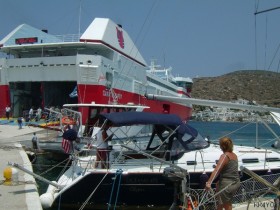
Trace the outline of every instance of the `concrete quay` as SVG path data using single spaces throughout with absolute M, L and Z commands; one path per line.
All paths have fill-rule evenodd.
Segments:
M 29 159 L 20 142 L 29 140 L 30 142 L 34 131 L 36 132 L 38 137 L 42 137 L 46 131 L 40 134 L 40 132 L 44 129 L 40 128 L 24 126 L 21 130 L 15 125 L 11 123 L 7 123 L 3 124 L 1 122 L 0 127 L 0 170 L 2 174 L 2 179 L 0 187 L 0 197 L 1 209 L 18 210 L 41 210 L 42 208 L 40 201 L 36 183 L 34 177 L 17 169 L 18 173 L 18 183 L 13 183 L 9 185 L 4 181 L 4 170 L 8 167 L 12 167 L 8 165 L 9 162 L 16 163 L 21 166 L 31 171 L 33 171 L 31 163 Z

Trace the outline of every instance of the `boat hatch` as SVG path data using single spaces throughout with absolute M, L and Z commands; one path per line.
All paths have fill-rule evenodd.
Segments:
M 280 161 L 280 158 L 276 157 L 271 157 L 273 158 L 266 158 L 266 161 L 269 162 L 276 162 Z
M 257 158 L 247 158 L 245 159 L 246 158 L 242 159 L 242 162 L 245 163 L 258 163 L 259 161 L 259 159 Z
M 197 161 L 187 161 L 187 165 L 197 165 Z

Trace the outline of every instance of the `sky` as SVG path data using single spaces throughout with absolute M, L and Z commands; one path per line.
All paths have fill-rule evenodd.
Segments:
M 255 12 L 280 7 L 280 1 L 270 0 L 143 0 L 26 0 L 0 0 L 1 11 L 0 16 L 0 41 L 19 25 L 24 23 L 39 29 L 47 29 L 50 34 L 57 35 L 76 34 L 83 33 L 95 17 L 111 18 L 115 23 L 121 24 L 136 44 L 140 52 L 149 65 L 153 58 L 162 67 L 172 67 L 174 76 L 194 77 L 215 77 L 239 70 L 262 70 L 279 71 L 280 47 L 280 8 L 255 15 Z

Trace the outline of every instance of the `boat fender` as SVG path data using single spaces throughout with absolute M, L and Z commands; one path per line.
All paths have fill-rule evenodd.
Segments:
M 276 140 L 278 141 L 274 141 L 276 142 L 270 146 L 276 149 L 280 149 L 280 140 Z
M 54 195 L 57 189 L 55 186 L 51 185 L 49 185 L 47 189 L 46 193 L 42 194 L 40 197 L 40 201 L 43 208 L 44 209 L 50 208 L 52 205 L 54 201 Z M 52 182 L 56 183 L 55 181 Z
M 207 180 L 208 182 L 209 177 L 204 171 L 200 176 L 200 188 L 203 189 L 205 188 L 206 184 Z
M 3 175 L 5 179 L 3 184 L 6 185 L 14 185 L 18 183 L 18 170 L 16 168 L 10 167 L 6 167 L 3 172 Z

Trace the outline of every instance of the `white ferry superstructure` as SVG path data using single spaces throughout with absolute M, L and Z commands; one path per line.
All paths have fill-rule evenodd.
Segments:
M 1 73 L 0 80 L 0 110 L 4 110 L 7 104 L 13 107 L 13 116 L 21 116 L 23 110 L 27 110 L 32 106 L 36 109 L 40 107 L 61 106 L 66 103 L 90 103 L 94 102 L 100 104 L 131 104 L 148 106 L 147 112 L 170 113 L 179 115 L 182 120 L 188 120 L 191 115 L 192 105 L 185 103 L 163 102 L 155 100 L 148 100 L 144 95 L 149 94 L 178 97 L 190 97 L 192 82 L 191 78 L 181 77 L 173 77 L 170 69 L 159 69 L 153 64 L 150 68 L 127 33 L 121 26 L 106 18 L 96 18 L 80 37 L 75 35 L 61 36 L 50 35 L 46 30 L 37 29 L 25 24 L 20 25 L 0 41 L 0 52 L 4 53 L 7 58 L 0 58 L 0 69 Z M 83 115 L 87 116 L 87 111 L 80 108 Z

